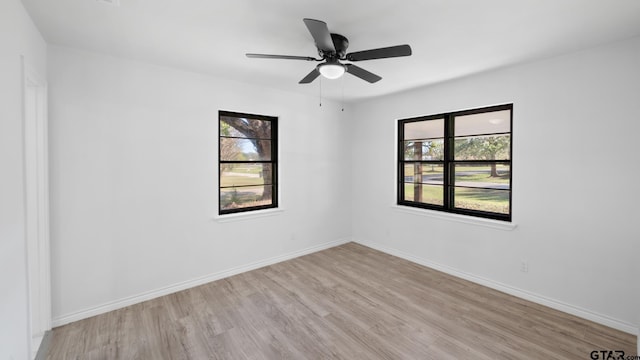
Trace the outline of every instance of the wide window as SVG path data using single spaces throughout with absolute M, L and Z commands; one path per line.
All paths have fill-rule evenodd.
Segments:
M 224 214 L 277 207 L 277 117 L 238 113 L 225 111 L 219 111 L 219 214 Z
M 399 120 L 398 125 L 398 204 L 488 218 L 511 221 L 511 160 L 512 138 L 511 133 L 513 104 Z

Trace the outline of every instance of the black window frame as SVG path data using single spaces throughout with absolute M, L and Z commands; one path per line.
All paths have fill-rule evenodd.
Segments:
M 279 189 L 278 182 L 278 117 L 272 116 L 244 113 L 223 110 L 219 110 L 218 115 L 218 209 L 218 215 L 224 215 L 268 209 L 278 208 Z M 257 206 L 228 209 L 222 209 L 222 203 L 221 199 L 222 191 L 222 175 L 221 166 L 224 164 L 240 164 L 243 163 L 253 164 L 258 163 L 271 164 L 272 174 L 272 200 L 271 204 Z M 231 138 L 223 135 L 220 132 L 222 117 L 228 117 L 245 118 L 264 121 L 269 121 L 271 124 L 271 158 L 270 160 L 235 160 L 233 161 L 221 159 L 221 138 Z M 264 140 L 264 138 L 255 138 L 243 137 L 243 139 Z M 250 187 L 256 185 L 246 185 Z M 234 186 L 238 188 L 243 186 Z
M 484 218 L 512 222 L 513 184 L 513 103 L 472 109 L 404 119 L 398 119 L 397 160 L 397 204 L 400 205 Z M 455 208 L 455 175 L 453 170 L 456 164 L 467 164 L 469 163 L 488 164 L 492 163 L 509 164 L 509 210 L 508 214 L 469 209 Z M 454 156 L 455 124 L 455 117 L 499 111 L 510 110 L 509 139 L 509 160 L 455 160 Z M 405 160 L 404 151 L 404 125 L 407 123 L 434 120 L 444 119 L 444 129 L 443 133 L 444 145 L 444 153 L 443 160 Z M 405 200 L 405 179 L 404 172 L 406 163 L 443 164 L 443 205 L 438 205 Z M 493 134 L 474 134 L 474 136 L 483 135 L 495 135 Z

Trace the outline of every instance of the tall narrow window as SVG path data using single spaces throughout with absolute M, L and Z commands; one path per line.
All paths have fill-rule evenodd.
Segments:
M 238 113 L 225 111 L 219 111 L 219 214 L 224 214 L 263 209 L 277 207 L 277 117 Z
M 511 154 L 512 144 L 511 129 L 513 104 L 400 120 L 398 124 L 398 204 L 488 218 L 511 221 Z

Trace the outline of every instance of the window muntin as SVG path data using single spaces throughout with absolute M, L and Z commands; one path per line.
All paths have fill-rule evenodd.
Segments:
M 225 214 L 277 207 L 277 117 L 220 111 L 219 116 L 219 214 Z
M 512 104 L 416 118 L 399 120 L 398 129 L 398 204 L 488 218 L 511 221 L 511 194 Z

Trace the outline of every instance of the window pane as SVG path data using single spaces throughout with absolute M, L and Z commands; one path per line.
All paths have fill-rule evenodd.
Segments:
M 272 184 L 272 164 L 246 164 L 248 163 L 232 164 L 227 163 L 220 165 L 220 187 L 230 187 L 252 185 Z
M 506 190 L 481 189 L 479 188 L 460 188 L 456 187 L 454 196 L 455 200 L 455 208 L 475 210 L 504 214 L 509 214 L 509 197 L 510 191 Z
M 271 121 L 253 119 L 247 118 L 222 116 L 220 118 L 220 136 L 236 137 L 260 139 L 271 139 Z
M 404 181 L 407 182 L 412 182 L 414 181 L 413 177 L 414 173 L 414 168 L 415 164 L 414 163 L 404 164 Z
M 510 189 L 510 166 L 507 164 L 502 164 L 493 163 L 489 164 L 455 164 L 455 186 L 478 187 L 496 189 Z
M 433 120 L 426 120 L 422 121 L 408 122 L 404 124 L 404 139 L 407 140 L 416 139 L 444 138 L 444 119 L 435 119 Z
M 443 201 L 443 187 L 436 185 L 420 184 L 416 184 L 404 183 L 404 201 L 410 201 L 419 202 L 427 204 L 439 205 L 442 206 L 444 202 Z M 414 196 L 418 193 L 418 197 Z
M 443 160 L 444 154 L 444 139 L 432 139 L 434 140 L 414 141 L 404 141 L 404 160 Z
M 454 152 L 455 160 L 510 160 L 510 144 L 511 138 L 509 134 L 506 135 L 480 136 L 456 138 L 454 144 Z
M 419 183 L 441 185 L 443 184 L 443 163 L 412 163 L 404 165 L 404 182 L 411 183 Z M 421 174 L 421 177 L 415 177 L 415 174 Z
M 484 134 L 505 133 L 510 131 L 510 122 L 511 110 L 502 110 L 500 111 L 489 112 L 460 116 L 456 116 L 454 120 L 455 122 L 455 136 L 477 135 Z
M 235 138 L 220 138 L 220 160 L 225 161 L 242 161 L 271 160 L 271 140 L 265 140 L 241 139 Z
M 221 188 L 220 191 L 220 206 L 222 210 L 226 210 L 251 207 L 264 206 L 272 204 L 273 189 L 271 185 L 267 185 L 265 186 L 255 186 L 243 187 Z

